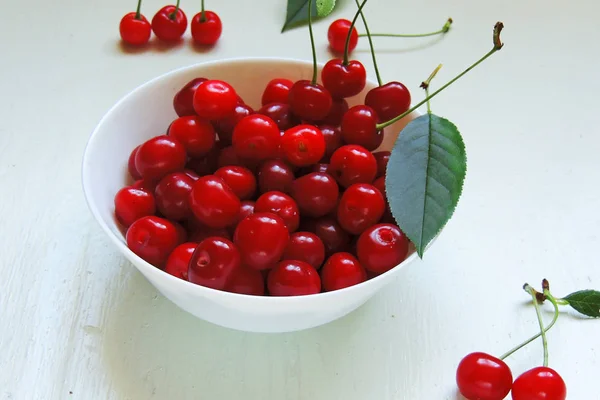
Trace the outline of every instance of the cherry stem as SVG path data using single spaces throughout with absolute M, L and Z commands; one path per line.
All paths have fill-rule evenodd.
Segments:
M 205 9 L 204 0 L 201 0 L 201 11 L 200 22 L 205 22 L 206 20 L 205 13 Z
M 366 31 L 369 43 L 371 53 L 373 62 L 373 65 L 379 86 L 382 86 L 383 84 L 378 67 L 374 48 L 373 43 L 366 19 L 361 9 L 360 11 L 360 15 Z M 361 7 L 360 6 L 359 0 L 355 0 L 357 6 Z M 349 35 L 353 31 L 349 30 Z
M 179 11 L 180 0 L 177 0 L 175 9 L 169 16 L 169 17 L 171 20 L 175 20 L 177 15 L 178 9 Z
M 542 340 L 544 357 L 543 364 L 544 368 L 548 366 L 548 346 L 547 342 L 546 331 L 544 327 L 544 324 L 541 313 L 540 306 L 537 299 L 536 292 L 530 285 L 526 284 L 524 288 L 532 297 L 540 329 Z
M 141 18 L 141 0 L 138 0 L 136 12 L 135 19 L 140 20 Z
M 378 37 L 399 37 L 410 38 L 425 37 L 432 36 L 440 34 L 444 34 L 448 32 L 453 21 L 452 18 L 448 18 L 448 19 L 444 25 L 440 30 L 433 32 L 418 34 L 399 34 L 377 33 L 369 34 L 368 29 L 366 34 L 359 34 L 359 37 L 369 36 Z
M 308 23 L 311 45 L 312 50 L 313 66 L 313 73 L 311 82 L 314 86 L 317 82 L 317 78 L 318 74 L 317 67 L 317 60 L 316 51 L 313 32 L 312 25 L 312 6 L 313 0 L 308 0 Z
M 380 130 L 397 122 L 414 111 L 451 85 L 474 68 L 503 47 L 503 44 L 500 40 L 500 32 L 503 28 L 502 22 L 497 22 L 494 28 L 494 37 L 493 35 L 494 46 L 490 51 L 477 61 L 451 80 L 420 102 L 405 112 L 390 120 L 376 125 L 376 129 Z
M 345 48 L 344 52 L 343 63 L 344 66 L 348 65 L 349 59 L 348 60 L 349 52 L 349 46 L 351 35 L 358 17 L 361 13 L 362 9 L 365 5 L 367 1 L 368 0 L 364 0 L 359 6 L 357 12 L 356 12 L 354 17 L 349 28 L 345 43 Z M 358 0 L 357 3 L 358 5 Z
M 437 75 L 438 71 L 442 68 L 442 64 L 439 64 L 430 75 L 426 80 L 421 83 L 420 87 L 424 89 L 426 94 L 427 99 L 429 96 L 429 86 L 430 84 L 432 79 Z M 431 114 L 430 102 L 431 101 L 427 100 L 427 110 L 428 114 Z

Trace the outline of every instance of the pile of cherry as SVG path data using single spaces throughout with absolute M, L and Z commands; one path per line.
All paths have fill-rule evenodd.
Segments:
M 373 108 L 361 105 L 350 108 L 343 97 L 330 98 L 320 107 L 313 107 L 315 101 L 305 97 L 317 88 L 329 96 L 326 87 L 306 81 L 293 82 L 287 79 L 272 79 L 264 90 L 261 107 L 256 112 L 240 98 L 233 87 L 224 81 L 198 78 L 187 83 L 175 96 L 173 102 L 178 117 L 169 126 L 166 133 L 152 138 L 132 150 L 128 166 L 135 183 L 122 189 L 115 195 L 115 216 L 125 229 L 127 246 L 141 258 L 175 276 L 210 288 L 244 294 L 281 296 L 304 295 L 336 290 L 361 283 L 396 266 L 407 257 L 410 242 L 393 221 L 385 196 L 385 171 L 390 152 L 373 152 L 381 142 L 383 132 L 373 132 L 370 137 L 358 134 L 364 126 L 352 120 L 368 111 L 367 117 L 374 118 Z

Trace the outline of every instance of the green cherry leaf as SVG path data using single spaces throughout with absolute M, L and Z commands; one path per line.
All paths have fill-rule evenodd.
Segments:
M 465 147 L 462 137 L 456 126 L 446 119 L 428 113 L 413 120 L 402 130 L 392 149 L 386 172 L 386 194 L 392 214 L 401 229 L 414 244 L 421 259 L 427 246 L 445 225 L 453 214 L 461 194 L 466 173 L 467 161 Z
M 577 311 L 587 316 L 596 318 L 600 318 L 600 292 L 593 290 L 583 290 L 572 293 L 562 299 L 568 301 L 569 305 Z
M 281 32 L 283 32 L 291 28 L 302 24 L 308 22 L 308 0 L 288 0 L 286 19 Z M 336 2 L 335 0 L 313 0 L 312 14 L 313 20 L 316 18 L 328 16 L 334 9 Z

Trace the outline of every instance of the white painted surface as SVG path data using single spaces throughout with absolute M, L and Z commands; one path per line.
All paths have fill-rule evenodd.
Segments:
M 439 27 L 449 14 L 456 21 L 451 33 L 442 40 L 377 39 L 383 78 L 404 80 L 418 98 L 418 84 L 439 61 L 445 63 L 437 82 L 445 81 L 489 49 L 492 23 L 503 20 L 505 48 L 433 102 L 434 111 L 452 119 L 463 132 L 468 148 L 469 168 L 463 199 L 446 231 L 422 262 L 409 266 L 398 279 L 359 310 L 332 324 L 299 333 L 279 335 L 246 334 L 219 328 L 191 317 L 160 296 L 114 247 L 91 217 L 83 198 L 80 181 L 81 155 L 89 134 L 106 110 L 126 92 L 158 74 L 195 62 L 233 56 L 311 57 L 305 29 L 278 34 L 286 8 L 283 0 L 207 2 L 221 13 L 226 31 L 217 49 L 200 54 L 186 44 L 174 49 L 156 49 L 138 54 L 123 54 L 116 40 L 119 17 L 135 6 L 134 2 L 33 1 L 3 3 L 4 20 L 0 28 L 0 182 L 2 187 L 0 240 L 0 399 L 271 399 L 276 400 L 457 399 L 453 374 L 460 357 L 473 350 L 501 353 L 536 330 L 535 316 L 520 285 L 527 281 L 538 286 L 542 277 L 550 279 L 557 296 L 580 288 L 600 288 L 600 262 L 597 255 L 600 193 L 600 141 L 596 105 L 600 84 L 597 74 L 600 5 L 592 1 L 578 0 L 567 5 L 539 0 L 528 1 L 430 0 L 422 2 L 374 1 L 366 12 L 373 30 L 410 32 Z M 551 365 L 561 372 L 569 387 L 569 399 L 598 399 L 600 321 L 585 321 L 567 312 L 549 336 Z M 326 58 L 325 33 L 329 22 L 338 16 L 351 17 L 353 1 L 343 0 L 335 14 L 315 25 L 321 59 Z M 539 341 L 509 361 L 516 374 L 542 361 Z M 354 54 L 372 70 L 365 40 Z M 143 10 L 149 16 L 164 4 L 156 0 L 146 0 Z M 195 2 L 182 1 L 185 12 L 193 15 Z

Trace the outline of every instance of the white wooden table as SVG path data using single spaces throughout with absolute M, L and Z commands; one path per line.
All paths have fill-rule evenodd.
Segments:
M 465 137 L 470 162 L 464 194 L 448 228 L 423 259 L 407 268 L 396 281 L 358 311 L 329 325 L 299 333 L 278 335 L 247 334 L 216 327 L 184 313 L 157 293 L 109 242 L 86 208 L 80 183 L 80 163 L 86 140 L 103 113 L 124 94 L 152 77 L 183 65 L 226 57 L 259 56 L 311 57 L 306 28 L 279 34 L 285 11 L 285 0 L 237 1 L 206 1 L 221 14 L 226 29 L 216 49 L 197 53 L 187 43 L 174 49 L 125 55 L 118 44 L 118 22 L 123 14 L 135 8 L 135 1 L 35 1 L 3 3 L 0 49 L 0 239 L 0 399 L 34 400 L 71 399 L 240 399 L 275 400 L 456 399 L 455 368 L 461 357 L 475 349 L 500 354 L 537 330 L 535 314 L 520 286 L 527 281 L 538 287 L 542 278 L 549 278 L 557 295 L 584 288 L 600 288 L 599 228 L 600 224 L 600 137 L 597 104 L 600 91 L 598 3 L 584 0 L 567 3 L 542 1 L 429 0 L 421 2 L 376 0 L 365 9 L 373 31 L 415 32 L 438 28 L 449 15 L 456 21 L 444 39 L 376 39 L 383 79 L 405 81 L 419 99 L 418 85 L 440 61 L 444 65 L 437 82 L 448 80 L 490 48 L 491 27 L 498 20 L 505 22 L 504 49 L 432 102 L 434 111 L 455 121 Z M 549 335 L 550 362 L 566 379 L 571 400 L 598 399 L 600 321 L 583 321 L 573 313 L 566 313 Z M 326 60 L 326 30 L 333 18 L 353 16 L 354 4 L 352 0 L 339 0 L 339 6 L 330 17 L 315 24 L 319 60 Z M 541 342 L 536 342 L 509 360 L 515 375 L 542 362 Z M 354 55 L 372 71 L 367 41 L 362 38 Z M 142 10 L 149 18 L 164 4 L 157 0 L 146 0 Z M 182 5 L 189 17 L 197 11 L 200 2 L 183 0 Z

